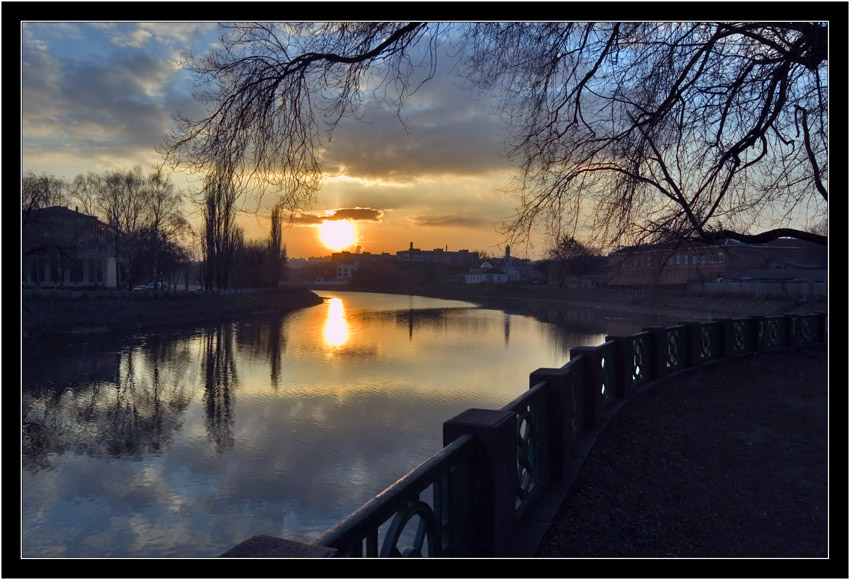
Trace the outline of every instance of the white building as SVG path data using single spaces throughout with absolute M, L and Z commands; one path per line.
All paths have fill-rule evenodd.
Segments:
M 490 263 L 485 261 L 479 268 L 472 269 L 465 274 L 465 284 L 478 284 L 487 283 L 494 284 L 507 283 L 509 279 L 508 275 L 500 270 L 493 267 Z
M 336 267 L 336 280 L 347 284 L 351 282 L 353 275 L 353 271 L 358 269 L 358 263 L 348 264 L 338 263 Z

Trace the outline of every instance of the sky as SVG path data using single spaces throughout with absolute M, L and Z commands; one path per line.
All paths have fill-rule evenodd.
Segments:
M 316 203 L 283 230 L 289 258 L 323 256 L 340 249 L 393 254 L 412 245 L 417 248 L 479 251 L 496 257 L 504 254 L 504 239 L 499 226 L 514 215 L 514 203 L 506 193 L 513 168 L 504 157 L 504 134 L 490 104 L 457 88 L 457 80 L 447 76 L 448 58 L 441 58 L 437 74 L 407 102 L 407 132 L 391 111 L 370 107 L 363 121 L 345 120 L 337 129 L 324 157 L 326 175 Z M 187 50 L 202 54 L 218 43 L 221 32 L 215 22 L 23 22 L 22 27 L 22 170 L 74 179 L 75 175 L 141 166 L 147 172 L 162 158 L 155 149 L 164 142 L 177 111 L 195 120 L 203 116 L 205 106 L 193 97 L 193 80 L 178 63 Z M 269 210 L 249 197 L 238 220 L 248 239 L 266 239 L 269 229 Z M 331 248 L 322 241 L 320 223 L 329 218 L 353 223 L 356 239 L 343 248 Z M 512 255 L 536 259 L 546 251 L 539 242 L 533 247 L 511 248 Z M 197 187 L 195 178 L 176 172 L 171 180 L 185 192 Z

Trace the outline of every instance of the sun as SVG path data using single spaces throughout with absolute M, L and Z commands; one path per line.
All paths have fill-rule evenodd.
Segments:
M 325 246 L 334 251 L 340 251 L 353 245 L 356 241 L 356 231 L 353 223 L 347 220 L 334 220 L 330 221 L 323 221 L 319 228 L 320 237 Z

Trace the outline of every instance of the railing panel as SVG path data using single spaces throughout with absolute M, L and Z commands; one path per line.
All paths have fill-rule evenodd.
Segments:
M 569 390 L 568 395 L 571 408 L 570 431 L 573 438 L 584 427 L 585 421 L 584 401 L 586 386 L 582 365 L 571 362 L 563 368 L 569 368 L 567 375 L 567 387 Z
M 687 366 L 687 326 L 683 325 L 678 325 L 666 328 L 666 344 L 661 346 L 666 350 L 665 365 L 667 370 L 677 370 Z
M 721 333 L 722 327 L 720 321 L 712 321 L 710 322 L 704 322 L 699 325 L 699 361 L 703 362 L 716 359 L 722 357 L 721 346 Z
M 817 314 L 811 314 L 809 315 L 802 315 L 796 316 L 793 320 L 793 343 L 802 345 L 807 344 L 813 344 L 821 342 L 822 331 L 821 327 L 821 316 Z
M 648 380 L 652 375 L 652 362 L 654 355 L 654 341 L 652 332 L 645 331 L 631 336 L 630 377 L 626 377 L 633 384 L 639 384 Z
M 316 540 L 314 544 L 338 549 L 340 556 L 392 557 L 407 556 L 425 556 L 436 557 L 466 553 L 471 514 L 468 509 L 472 502 L 473 495 L 472 456 L 475 444 L 472 436 L 461 436 L 414 470 Z
M 537 384 L 528 391 L 504 407 L 503 410 L 515 413 L 517 434 L 516 462 L 517 472 L 517 490 L 514 508 L 518 514 L 533 500 L 541 484 L 549 478 L 551 460 L 548 436 L 550 427 L 548 419 L 548 396 L 551 385 L 544 381 Z
M 615 384 L 617 379 L 616 346 L 613 341 L 609 341 L 597 347 L 599 352 L 600 378 L 599 393 L 601 401 L 603 407 L 607 406 L 616 396 Z
M 731 330 L 728 340 L 730 341 L 729 350 L 733 354 L 741 354 L 754 351 L 756 329 L 754 320 L 751 318 L 736 318 L 730 320 Z
M 787 345 L 785 333 L 786 331 L 786 318 L 783 316 L 766 316 L 762 318 L 761 331 L 759 334 L 759 347 L 766 350 L 768 349 L 779 348 Z

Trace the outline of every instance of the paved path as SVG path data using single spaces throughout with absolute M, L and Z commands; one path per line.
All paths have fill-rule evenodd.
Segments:
M 617 413 L 598 437 L 559 513 L 544 538 L 537 555 L 545 557 L 662 558 L 820 558 L 827 557 L 827 348 L 809 347 L 741 357 L 675 377 L 640 394 Z M 846 443 L 846 397 L 840 395 L 836 436 Z M 846 513 L 842 513 L 835 538 L 846 538 Z M 835 491 L 846 500 L 846 486 Z M 835 384 L 832 389 L 847 389 L 847 384 Z

